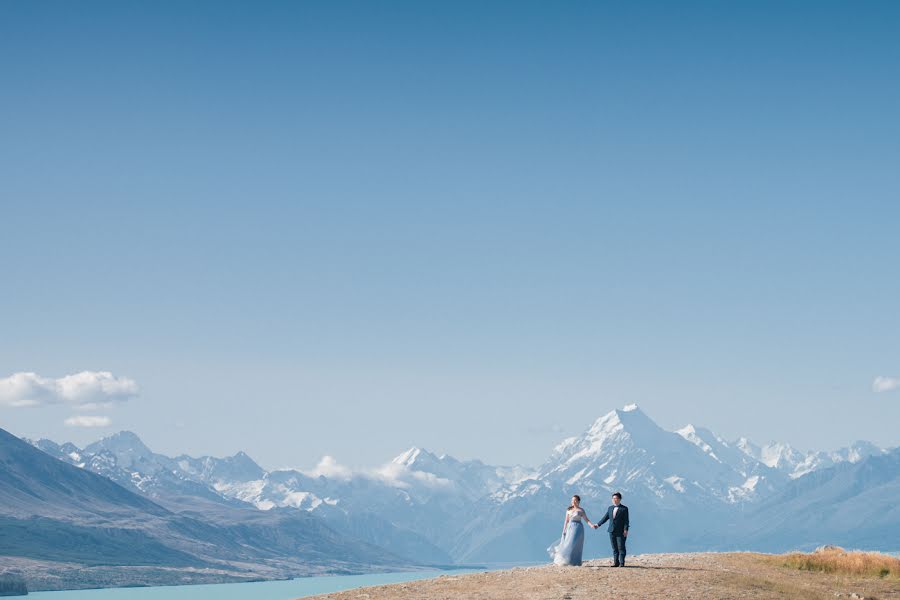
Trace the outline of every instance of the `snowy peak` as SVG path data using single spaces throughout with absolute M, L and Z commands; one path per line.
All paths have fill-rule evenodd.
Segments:
M 82 451 L 76 446 L 70 442 L 59 445 L 51 440 L 43 438 L 37 441 L 29 440 L 25 440 L 33 446 L 58 459 L 80 467 L 84 466 Z
M 106 451 L 115 456 L 118 464 L 123 467 L 128 467 L 141 461 L 152 459 L 153 453 L 142 441 L 137 435 L 129 431 L 122 431 L 91 444 L 84 448 L 85 454 L 94 455 Z
M 464 462 L 446 454 L 438 456 L 424 449 L 413 446 L 393 459 L 390 464 L 400 466 L 415 471 L 431 473 L 442 476 L 453 474 L 471 468 L 479 468 L 484 466 L 481 461 L 475 460 Z
M 718 462 L 723 462 L 716 454 L 717 447 L 723 444 L 722 440 L 708 429 L 702 428 L 698 428 L 689 424 L 675 432 L 686 440 L 697 446 L 705 453 Z
M 788 471 L 792 470 L 805 459 L 804 455 L 795 449 L 790 444 L 784 443 L 771 443 L 761 448 L 760 457 L 760 461 L 770 467 Z
M 748 456 L 753 458 L 770 467 L 788 475 L 792 479 L 798 478 L 808 473 L 833 466 L 842 462 L 856 463 L 869 457 L 885 454 L 887 451 L 868 441 L 857 441 L 847 447 L 834 451 L 811 451 L 804 453 L 795 449 L 789 444 L 781 442 L 773 442 L 761 447 L 754 444 L 746 438 L 739 438 L 734 445 Z
M 684 444 L 689 450 L 693 448 L 675 435 L 661 429 L 634 404 L 621 409 L 616 409 L 598 418 L 582 435 L 567 439 L 555 448 L 552 456 L 540 469 L 538 478 L 552 485 L 577 486 L 584 491 L 605 489 L 609 486 L 620 486 L 629 482 L 645 481 L 649 471 L 654 469 L 658 459 L 673 451 L 673 445 Z M 660 479 L 675 474 L 666 472 Z
M 734 446 L 736 447 L 749 457 L 759 460 L 761 453 L 761 448 L 745 437 L 740 437 L 734 442 Z
M 177 456 L 174 460 L 180 470 L 188 477 L 207 483 L 216 483 L 226 480 L 232 482 L 247 482 L 262 479 L 266 472 L 247 454 L 242 451 L 230 457 L 220 458 L 206 456 L 196 459 L 186 455 Z
M 245 481 L 262 478 L 265 472 L 252 458 L 243 451 L 239 451 L 235 455 L 218 460 L 222 470 L 226 474 L 233 478 Z
M 461 461 L 446 454 L 438 456 L 426 450 L 416 447 L 412 447 L 394 459 L 381 469 L 382 474 L 388 475 L 392 478 L 417 487 L 433 488 L 438 485 L 446 492 L 453 490 L 472 499 L 479 498 L 496 491 L 504 486 L 532 476 L 533 471 L 519 466 L 508 467 L 500 466 L 489 466 L 478 460 Z
M 613 436 L 624 428 L 622 421 L 619 416 L 619 411 L 615 410 L 600 417 L 592 424 L 583 437 L 589 437 L 595 439 L 603 438 Z
M 679 429 L 676 433 L 700 449 L 714 461 L 730 469 L 744 481 L 737 482 L 729 487 L 726 499 L 730 502 L 743 501 L 771 493 L 789 479 L 785 474 L 766 465 L 747 451 L 751 449 L 751 443 L 745 439 L 730 443 L 708 429 L 689 425 Z
M 623 434 L 642 436 L 648 435 L 653 436 L 663 431 L 635 404 L 630 404 L 621 409 L 615 409 L 595 420 L 585 434 L 583 434 L 582 439 L 589 439 L 597 446 L 608 440 L 615 438 Z M 564 443 L 556 448 L 562 447 Z
M 597 419 L 583 436 L 580 442 L 582 456 L 604 452 L 612 446 L 627 438 L 637 445 L 652 445 L 664 440 L 671 438 L 672 434 L 662 429 L 635 404 L 631 404 L 621 409 L 616 409 Z
M 602 415 L 580 436 L 563 440 L 540 470 L 538 478 L 551 487 L 571 486 L 573 492 L 604 495 L 614 488 L 633 492 L 640 491 L 659 498 L 685 495 L 698 499 L 716 500 L 731 503 L 753 497 L 762 490 L 770 491 L 773 485 L 787 478 L 752 458 L 708 429 L 689 425 L 675 432 L 665 431 L 636 406 L 631 405 Z
M 856 463 L 870 456 L 885 454 L 889 451 L 867 441 L 858 440 L 850 445 L 849 447 L 841 449 L 831 454 L 847 462 Z
M 437 464 L 442 462 L 441 458 L 430 452 L 419 447 L 413 446 L 393 459 L 391 463 L 409 468 L 413 468 L 417 470 L 425 470 L 428 466 Z

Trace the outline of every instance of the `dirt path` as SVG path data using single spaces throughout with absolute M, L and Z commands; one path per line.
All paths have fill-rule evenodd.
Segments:
M 491 600 L 602 600 L 607 598 L 626 599 L 790 599 L 794 600 L 872 598 L 880 600 L 900 600 L 900 582 L 793 570 L 766 564 L 755 554 L 662 554 L 631 557 L 627 568 L 611 568 L 608 561 L 588 561 L 583 567 L 556 567 L 549 565 L 456 576 L 448 575 L 425 581 L 358 589 L 315 597 L 319 600 L 446 600 L 468 599 Z

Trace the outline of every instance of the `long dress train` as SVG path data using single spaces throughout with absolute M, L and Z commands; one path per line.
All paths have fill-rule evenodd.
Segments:
M 554 564 L 562 566 L 580 566 L 582 563 L 582 558 L 584 542 L 584 526 L 580 519 L 578 520 L 570 519 L 565 532 L 559 543 L 547 549 L 553 559 Z

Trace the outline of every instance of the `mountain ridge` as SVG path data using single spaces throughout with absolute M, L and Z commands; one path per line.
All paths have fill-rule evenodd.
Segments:
M 539 560 L 558 526 L 559 504 L 575 492 L 594 510 L 606 503 L 612 490 L 620 490 L 635 509 L 637 526 L 653 533 L 644 550 L 709 549 L 716 535 L 739 544 L 745 539 L 759 549 L 776 549 L 754 533 L 745 518 L 759 506 L 793 489 L 820 492 L 794 483 L 842 464 L 854 465 L 889 452 L 868 442 L 856 442 L 838 451 L 799 453 L 785 443 L 759 446 L 743 437 L 730 442 L 703 426 L 689 425 L 672 432 L 659 427 L 639 406 L 629 405 L 600 415 L 580 434 L 561 441 L 539 467 L 498 467 L 476 460 L 463 461 L 413 445 L 378 467 L 360 471 L 346 469 L 327 456 L 314 473 L 291 469 L 265 470 L 243 451 L 226 458 L 178 456 L 171 458 L 153 453 L 131 431 L 107 437 L 84 448 L 41 440 L 36 443 L 64 461 L 101 472 L 175 510 L 195 512 L 230 502 L 264 512 L 276 510 L 305 511 L 362 540 L 380 545 L 402 556 L 419 556 L 438 563 Z M 705 521 L 697 521 L 696 506 L 704 506 Z M 822 544 L 829 540 L 822 531 Z

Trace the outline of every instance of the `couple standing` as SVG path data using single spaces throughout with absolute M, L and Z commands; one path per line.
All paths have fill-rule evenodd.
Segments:
M 616 491 L 612 496 L 612 505 L 608 507 L 606 514 L 598 523 L 592 525 L 580 503 L 580 496 L 576 495 L 572 496 L 572 504 L 567 508 L 561 541 L 550 549 L 555 565 L 581 566 L 584 541 L 584 529 L 582 519 L 595 529 L 609 521 L 608 531 L 613 554 L 613 567 L 624 567 L 626 552 L 626 540 L 629 528 L 629 519 L 628 508 L 621 503 L 622 494 Z

